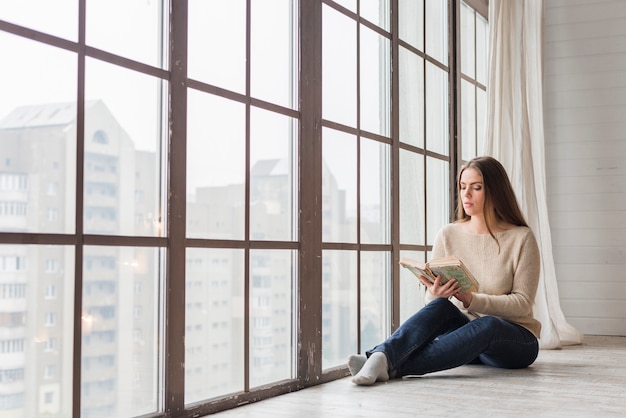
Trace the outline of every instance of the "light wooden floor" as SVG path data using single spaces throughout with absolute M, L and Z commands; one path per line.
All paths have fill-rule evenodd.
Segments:
M 276 417 L 318 418 L 339 417 L 471 417 L 603 417 L 626 416 L 626 337 L 586 336 L 583 345 L 567 346 L 558 350 L 541 350 L 538 359 L 530 368 L 521 370 L 504 370 L 481 366 L 466 366 L 425 376 L 379 383 L 371 387 L 357 387 L 347 378 L 258 402 L 216 414 L 219 418 Z

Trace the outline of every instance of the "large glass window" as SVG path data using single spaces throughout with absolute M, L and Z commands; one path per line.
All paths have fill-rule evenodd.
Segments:
M 371 348 L 422 305 L 422 291 L 415 278 L 397 265 L 401 256 L 427 260 L 439 228 L 450 220 L 457 163 L 480 152 L 484 129 L 488 21 L 481 0 L 368 0 L 90 1 L 23 0 L 0 8 L 0 52 L 9 65 L 0 66 L 0 373 L 0 416 L 174 416 L 203 415 L 346 376 L 345 357 Z
M 461 100 L 461 156 L 463 160 L 468 160 L 483 153 L 485 143 L 486 111 L 486 94 L 488 59 L 488 23 L 485 17 L 464 0 L 461 4 L 460 30 L 461 82 L 460 90 Z

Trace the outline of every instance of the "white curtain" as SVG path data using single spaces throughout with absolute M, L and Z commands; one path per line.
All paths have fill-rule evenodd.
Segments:
M 535 308 L 535 316 L 542 324 L 540 346 L 544 349 L 558 348 L 562 346 L 582 343 L 583 335 L 566 321 L 560 306 L 556 275 L 554 264 L 546 198 L 544 132 L 543 121 L 542 58 L 543 0 L 489 0 L 490 43 L 486 141 L 484 153 L 498 159 L 506 167 L 524 213 L 535 234 L 540 248 L 542 267 Z

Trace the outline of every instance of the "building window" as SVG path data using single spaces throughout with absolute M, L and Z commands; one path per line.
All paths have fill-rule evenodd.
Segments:
M 56 324 L 56 318 L 57 316 L 55 312 L 49 312 L 45 314 L 44 326 L 49 327 L 55 326 Z
M 56 285 L 48 285 L 46 286 L 45 295 L 45 299 L 48 300 L 56 299 L 57 296 Z
M 54 379 L 56 376 L 56 365 L 52 364 L 49 364 L 44 367 L 43 378 L 46 379 Z
M 49 274 L 53 274 L 58 272 L 58 261 L 55 259 L 46 259 L 45 262 L 45 272 Z
M 44 339 L 43 346 L 43 351 L 46 352 L 56 352 L 57 349 L 56 338 L 52 337 L 45 340 Z
M 94 143 L 101 144 L 105 145 L 109 143 L 109 139 L 108 136 L 105 131 L 101 130 L 98 130 L 94 132 L 92 139 Z
M 49 222 L 57 222 L 58 220 L 58 210 L 55 208 L 49 208 L 47 214 L 48 212 L 48 216 L 47 217 Z

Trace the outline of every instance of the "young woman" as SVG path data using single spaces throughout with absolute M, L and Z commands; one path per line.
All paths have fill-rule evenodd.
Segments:
M 540 272 L 540 256 L 536 240 L 519 209 L 515 195 L 505 170 L 498 161 L 490 157 L 477 157 L 463 166 L 457 180 L 459 196 L 457 221 L 442 228 L 435 240 L 432 253 L 433 258 L 456 254 L 479 281 L 478 292 L 461 292 L 458 283 L 452 279 L 442 286 L 438 277 L 433 284 L 423 276 L 419 279 L 426 287 L 425 306 L 406 321 L 386 340 L 362 355 L 351 355 L 348 359 L 348 366 L 353 377 L 352 382 L 358 385 L 371 385 L 377 382 L 410 375 L 422 375 L 467 364 L 483 364 L 503 368 L 523 368 L 533 364 L 538 354 L 538 341 L 541 325 L 533 316 L 533 308 Z

